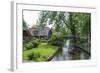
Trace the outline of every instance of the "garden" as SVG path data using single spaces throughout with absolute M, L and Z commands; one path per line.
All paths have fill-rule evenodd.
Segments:
M 24 48 L 23 57 L 24 62 L 30 61 L 34 60 L 32 61 L 38 61 L 36 62 L 41 61 L 46 61 L 56 53 L 56 52 L 59 48 L 60 47 L 58 43 L 58 46 L 56 42 L 53 43 L 49 41 L 41 39 L 33 38 L 35 39 L 30 39 L 32 40 L 27 43 L 23 45 L 25 46 L 22 48 Z
M 39 13 L 38 15 L 38 19 L 35 21 L 37 21 L 34 26 L 33 23 L 31 27 L 28 26 L 27 20 L 26 22 L 25 17 L 23 17 L 23 51 L 22 55 L 23 59 L 23 62 L 31 62 L 29 61 L 36 62 L 43 62 L 50 61 L 69 60 L 73 60 L 90 59 L 91 55 L 91 14 L 89 13 L 70 12 L 53 11 L 37 11 Z M 24 16 L 26 15 L 23 12 Z M 31 11 L 34 13 L 35 11 Z M 65 58 L 62 58 L 63 57 Z

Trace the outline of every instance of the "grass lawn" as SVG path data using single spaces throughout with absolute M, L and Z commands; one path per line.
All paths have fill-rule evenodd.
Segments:
M 29 50 L 25 50 L 25 51 L 23 51 L 23 61 L 35 61 L 38 62 L 38 61 L 41 62 L 41 61 L 46 61 L 48 59 L 49 56 L 52 56 L 57 50 L 59 47 L 56 46 L 53 46 L 47 43 L 40 43 L 39 46 L 37 48 L 33 48 Z M 29 55 L 34 54 L 34 55 L 32 55 L 33 58 L 32 58 L 32 60 L 29 60 Z M 34 57 L 33 56 L 34 56 Z

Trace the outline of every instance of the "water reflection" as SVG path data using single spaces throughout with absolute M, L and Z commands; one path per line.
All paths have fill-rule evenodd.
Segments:
M 52 60 L 53 61 L 58 61 L 71 60 L 78 60 L 89 59 L 90 57 L 90 55 L 89 55 L 85 52 L 78 48 L 72 47 L 70 45 L 70 40 L 67 40 L 64 46 L 65 47 L 62 47 L 60 51 L 56 54 Z
M 78 52 L 73 53 L 75 54 L 70 54 L 68 51 L 68 48 L 67 47 L 63 47 L 62 51 L 59 51 L 56 55 L 52 60 L 53 61 L 58 61 L 71 60 L 78 60 L 89 59 L 90 57 L 88 54 L 82 51 Z M 67 49 L 66 51 L 63 49 Z

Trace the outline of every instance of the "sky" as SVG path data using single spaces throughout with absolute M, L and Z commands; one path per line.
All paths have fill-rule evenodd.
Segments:
M 37 25 L 36 24 L 40 11 L 30 11 L 26 10 L 28 11 L 23 11 L 23 15 L 24 19 L 28 25 L 28 27 L 32 27 L 33 25 Z
M 34 24 L 35 26 L 38 19 L 40 11 L 32 11 L 26 10 L 28 11 L 23 11 L 23 15 L 24 19 L 26 22 L 29 28 L 31 28 Z M 47 27 L 52 28 L 53 24 L 49 25 L 47 24 L 46 28 Z

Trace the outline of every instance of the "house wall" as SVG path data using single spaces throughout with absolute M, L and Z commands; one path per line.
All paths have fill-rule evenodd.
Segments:
M 32 36 L 47 36 L 48 38 L 48 34 L 50 29 L 46 27 L 42 28 L 38 28 L 40 27 L 36 28 L 30 28 L 29 31 L 30 32 Z M 38 31 L 37 34 L 34 32 Z

